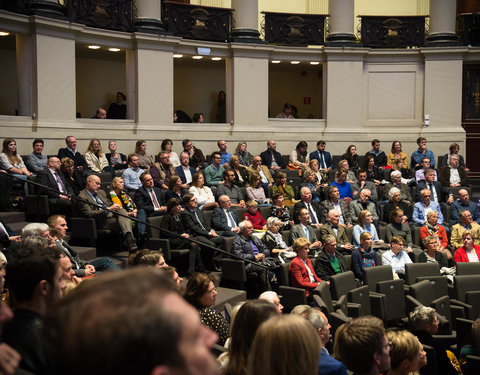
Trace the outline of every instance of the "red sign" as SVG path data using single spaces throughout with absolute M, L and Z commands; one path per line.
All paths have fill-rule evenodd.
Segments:
M 311 104 L 311 98 L 309 97 L 304 97 L 304 104 L 307 105 Z

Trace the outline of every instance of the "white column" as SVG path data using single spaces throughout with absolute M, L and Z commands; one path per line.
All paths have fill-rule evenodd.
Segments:
M 258 0 L 232 0 L 232 7 L 234 10 L 235 28 L 232 32 L 232 37 L 234 42 L 245 42 L 256 43 L 261 42 L 259 38 L 260 34 L 258 30 Z
M 431 0 L 430 5 L 430 31 L 426 39 L 427 41 L 427 45 L 435 45 L 456 44 L 458 40 L 457 36 L 455 32 L 456 28 L 456 2 L 452 0 Z
M 330 17 L 329 16 L 330 33 L 327 35 L 326 42 L 327 46 L 352 45 L 356 44 L 356 39 L 354 33 L 354 0 L 329 0 L 329 11 Z
M 135 4 L 137 11 L 137 16 L 134 22 L 135 31 L 142 32 L 157 34 L 164 31 L 163 25 L 161 19 L 161 0 L 135 0 Z

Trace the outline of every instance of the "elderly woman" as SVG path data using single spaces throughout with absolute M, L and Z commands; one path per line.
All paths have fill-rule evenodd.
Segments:
M 285 172 L 276 172 L 276 182 L 272 189 L 272 195 L 279 193 L 283 194 L 284 200 L 284 206 L 293 206 L 295 203 L 295 194 L 292 186 L 287 184 L 287 178 Z
M 454 366 L 447 355 L 447 347 L 438 339 L 433 336 L 438 333 L 439 325 L 439 319 L 434 308 L 423 306 L 417 306 L 409 315 L 409 320 L 414 329 L 413 335 L 414 333 L 423 345 L 427 345 L 433 347 L 435 350 L 438 374 L 454 375 L 458 373 Z
M 347 160 L 351 170 L 355 171 L 359 169 L 359 156 L 357 153 L 356 146 L 352 144 L 353 145 L 349 145 L 346 151 L 342 156 L 342 159 L 346 159 Z
M 224 345 L 229 333 L 229 324 L 223 317 L 212 308 L 215 304 L 216 301 L 217 289 L 215 285 L 216 278 L 214 276 L 201 273 L 194 273 L 189 279 L 186 288 L 184 298 L 198 310 L 199 312 L 201 322 L 217 333 L 219 337 L 218 345 Z
M 420 344 L 418 339 L 411 333 L 405 330 L 401 331 L 393 330 L 386 333 L 390 347 L 390 353 L 389 351 L 391 365 L 387 375 L 407 375 L 419 371 L 420 367 Z
M 359 181 L 358 180 L 354 173 L 350 168 L 348 161 L 345 158 L 338 163 L 338 170 L 343 170 L 347 171 L 347 174 L 346 181 L 351 184 L 352 184 Z
M 244 187 L 247 185 L 248 179 L 248 174 L 246 168 L 240 165 L 240 160 L 237 155 L 232 155 L 229 161 L 229 164 L 230 168 L 234 171 L 235 177 L 235 181 L 234 179 L 233 184 L 238 186 L 240 187 Z
M 204 210 L 212 210 L 219 206 L 215 199 L 211 190 L 208 186 L 205 186 L 205 181 L 203 172 L 196 172 L 192 177 L 192 181 L 191 186 L 189 189 L 189 193 L 194 195 L 197 201 L 198 208 Z
M 182 199 L 186 192 L 185 191 L 182 187 L 182 181 L 180 177 L 176 175 L 175 175 L 170 178 L 168 186 L 169 189 L 166 193 L 165 197 L 165 201 L 167 201 L 171 199 L 171 198 L 175 198 L 179 199 L 182 203 L 182 207 L 183 207 L 183 203 Z
M 399 209 L 395 209 L 390 212 L 390 217 L 389 224 L 385 227 L 386 233 L 387 242 L 391 244 L 392 237 L 397 236 L 403 238 L 406 244 L 407 248 L 406 250 L 408 251 L 412 250 L 413 245 L 411 231 L 410 227 L 404 223 L 404 214 L 403 210 Z
M 328 173 L 324 171 L 319 169 L 319 163 L 317 159 L 311 159 L 309 163 L 309 167 L 311 171 L 315 174 L 316 182 L 320 184 L 322 188 L 326 188 L 328 185 Z
M 412 209 L 410 205 L 400 199 L 401 197 L 401 193 L 399 189 L 394 187 L 389 190 L 388 196 L 389 200 L 384 206 L 383 211 L 383 218 L 382 218 L 384 222 L 390 222 L 390 213 L 395 209 L 399 209 L 403 211 L 405 215 L 402 218 L 404 223 L 408 222 L 408 221 L 412 216 Z
M 301 184 L 301 187 L 308 187 L 312 195 L 312 200 L 316 202 L 320 202 L 324 199 L 325 193 L 323 188 L 321 184 L 316 181 L 316 177 L 313 171 L 309 170 L 308 170 L 304 172 L 304 176 L 305 182 Z
M 285 206 L 284 202 L 284 198 L 283 194 L 279 193 L 275 193 L 272 197 L 273 206 L 271 207 L 270 216 L 275 217 L 281 220 L 283 224 L 282 230 L 289 230 L 294 225 L 289 208 Z
M 75 195 L 78 195 L 85 187 L 85 179 L 82 171 L 76 168 L 75 169 L 74 161 L 70 158 L 61 158 L 61 171 L 63 174 L 67 183 L 73 190 Z
M 414 172 L 410 169 L 406 168 L 402 159 L 398 158 L 399 159 L 395 159 L 394 164 L 393 162 L 392 170 L 398 171 L 402 174 L 401 183 L 407 184 L 411 184 L 415 183 Z
M 267 231 L 262 238 L 262 240 L 269 249 L 272 254 L 276 254 L 284 252 L 288 252 L 292 251 L 292 248 L 288 246 L 281 235 L 280 230 L 282 229 L 283 223 L 279 218 L 275 217 L 269 217 L 267 220 Z
M 0 155 L 0 169 L 5 171 L 15 177 L 22 180 L 27 180 L 27 177 L 33 174 L 28 170 L 23 162 L 22 158 L 17 154 L 17 150 L 16 141 L 12 138 L 4 138 L 2 152 Z M 28 194 L 28 184 L 24 183 L 25 196 Z
M 246 189 L 247 196 L 249 200 L 254 200 L 258 203 L 260 207 L 265 206 L 271 206 L 268 201 L 265 195 L 265 191 L 261 185 L 261 176 L 256 173 L 251 173 L 249 180 L 249 185 Z
M 234 155 L 238 157 L 240 162 L 240 166 L 247 168 L 252 164 L 253 158 L 252 154 L 251 153 L 247 151 L 247 143 L 245 142 L 239 142 L 235 150 Z
M 462 234 L 463 246 L 455 251 L 455 263 L 462 262 L 480 262 L 480 246 L 474 245 L 475 238 L 472 232 L 467 231 Z
M 362 233 L 367 232 L 371 234 L 373 241 L 380 241 L 377 233 L 376 228 L 373 224 L 373 218 L 371 212 L 367 210 L 362 210 L 359 214 L 357 223 L 353 229 L 353 243 L 356 247 L 360 245 L 360 237 Z
M 356 278 L 363 282 L 363 269 L 376 266 L 381 265 L 381 260 L 379 255 L 372 248 L 372 244 L 373 242 L 371 233 L 365 232 L 360 235 L 360 245 L 352 253 L 352 269 Z
M 303 141 L 300 141 L 292 152 L 290 156 L 290 163 L 291 163 L 296 167 L 301 169 L 304 171 L 309 168 L 309 162 L 310 160 L 309 155 L 307 151 L 308 146 L 307 142 Z
M 164 139 L 161 144 L 161 151 L 167 153 L 170 159 L 170 163 L 176 168 L 176 167 L 180 166 L 180 162 L 178 154 L 172 150 L 173 145 L 173 141 L 170 139 Z
M 448 240 L 445 228 L 441 225 L 438 224 L 438 212 L 434 211 L 427 211 L 427 222 L 420 230 L 420 238 L 422 242 L 427 236 L 432 236 L 436 238 L 438 242 L 439 246 L 437 250 L 441 252 L 446 256 L 448 260 L 452 259 L 452 255 L 449 249 L 447 249 L 448 244 Z
M 432 236 L 428 236 L 423 240 L 423 244 L 426 250 L 420 254 L 418 261 L 425 263 L 438 263 L 441 269 L 443 267 L 448 267 L 446 256 L 442 252 L 438 251 L 439 247 L 438 239 Z
M 337 171 L 336 176 L 336 180 L 329 185 L 332 185 L 337 186 L 338 190 L 340 194 L 340 199 L 344 200 L 348 203 L 353 199 L 353 195 L 350 183 L 349 184 L 346 180 L 347 176 L 347 171 L 343 169 L 341 169 Z
M 308 255 L 311 243 L 304 237 L 296 239 L 293 245 L 293 251 L 295 251 L 297 255 L 290 263 L 289 268 L 290 283 L 292 287 L 302 288 L 305 289 L 307 298 L 312 297 L 312 291 L 323 281 L 316 275 L 311 261 L 308 257 Z

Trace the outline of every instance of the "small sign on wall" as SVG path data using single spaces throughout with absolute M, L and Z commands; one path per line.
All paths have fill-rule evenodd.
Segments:
M 311 97 L 304 97 L 304 104 L 306 105 L 310 105 L 311 103 Z

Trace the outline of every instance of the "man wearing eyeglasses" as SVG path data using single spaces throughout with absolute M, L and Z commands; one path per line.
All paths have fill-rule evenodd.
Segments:
M 376 227 L 378 227 L 379 218 L 377 213 L 376 204 L 370 200 L 373 193 L 368 189 L 364 189 L 360 191 L 358 199 L 350 202 L 349 208 L 353 222 L 356 222 L 361 211 L 364 210 L 368 210 L 372 215 L 373 222 Z

